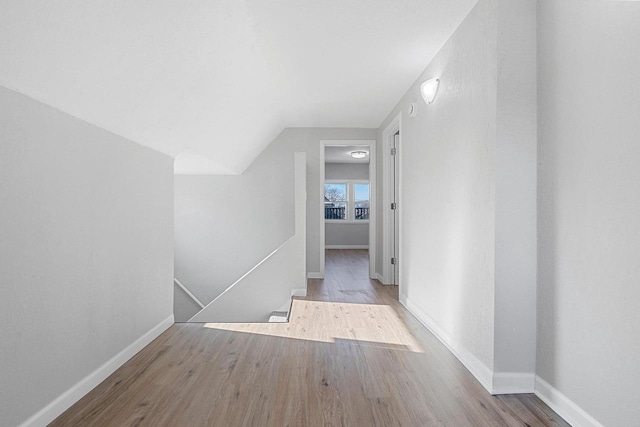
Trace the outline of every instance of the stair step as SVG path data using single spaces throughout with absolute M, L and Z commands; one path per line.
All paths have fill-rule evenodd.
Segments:
M 284 311 L 275 311 L 271 313 L 271 314 L 268 321 L 270 323 L 286 323 L 288 320 L 288 312 Z

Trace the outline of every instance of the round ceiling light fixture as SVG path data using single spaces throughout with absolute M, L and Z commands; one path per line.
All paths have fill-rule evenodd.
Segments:
M 355 159 L 361 159 L 366 157 L 367 153 L 364 151 L 354 151 L 350 153 L 351 157 Z

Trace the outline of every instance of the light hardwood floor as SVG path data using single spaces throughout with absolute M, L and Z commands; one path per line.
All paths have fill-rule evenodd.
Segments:
M 367 251 L 328 250 L 325 280 L 309 280 L 309 297 L 294 300 L 289 324 L 177 324 L 172 327 L 56 420 L 52 426 L 425 426 L 568 426 L 564 421 L 534 395 L 491 396 L 446 348 L 397 302 L 397 287 L 384 286 L 368 279 Z

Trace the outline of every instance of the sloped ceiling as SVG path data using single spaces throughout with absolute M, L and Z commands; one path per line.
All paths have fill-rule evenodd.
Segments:
M 153 149 L 175 156 L 181 153 L 192 164 L 211 173 L 241 173 L 284 127 L 377 127 L 469 11 L 477 0 L 138 0 L 99 1 L 3 0 L 0 7 L 0 84 Z

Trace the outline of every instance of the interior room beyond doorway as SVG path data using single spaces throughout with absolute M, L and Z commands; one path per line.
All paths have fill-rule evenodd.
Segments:
M 371 223 L 373 215 L 372 198 L 375 193 L 372 189 L 371 177 L 376 175 L 370 173 L 373 144 L 358 144 L 359 141 L 353 141 L 349 144 L 332 145 L 327 141 L 323 148 L 323 204 L 322 213 L 324 242 L 322 253 L 326 250 L 338 250 L 342 253 L 351 250 L 367 251 L 370 256 L 371 244 Z M 368 263 L 374 257 L 367 256 Z

